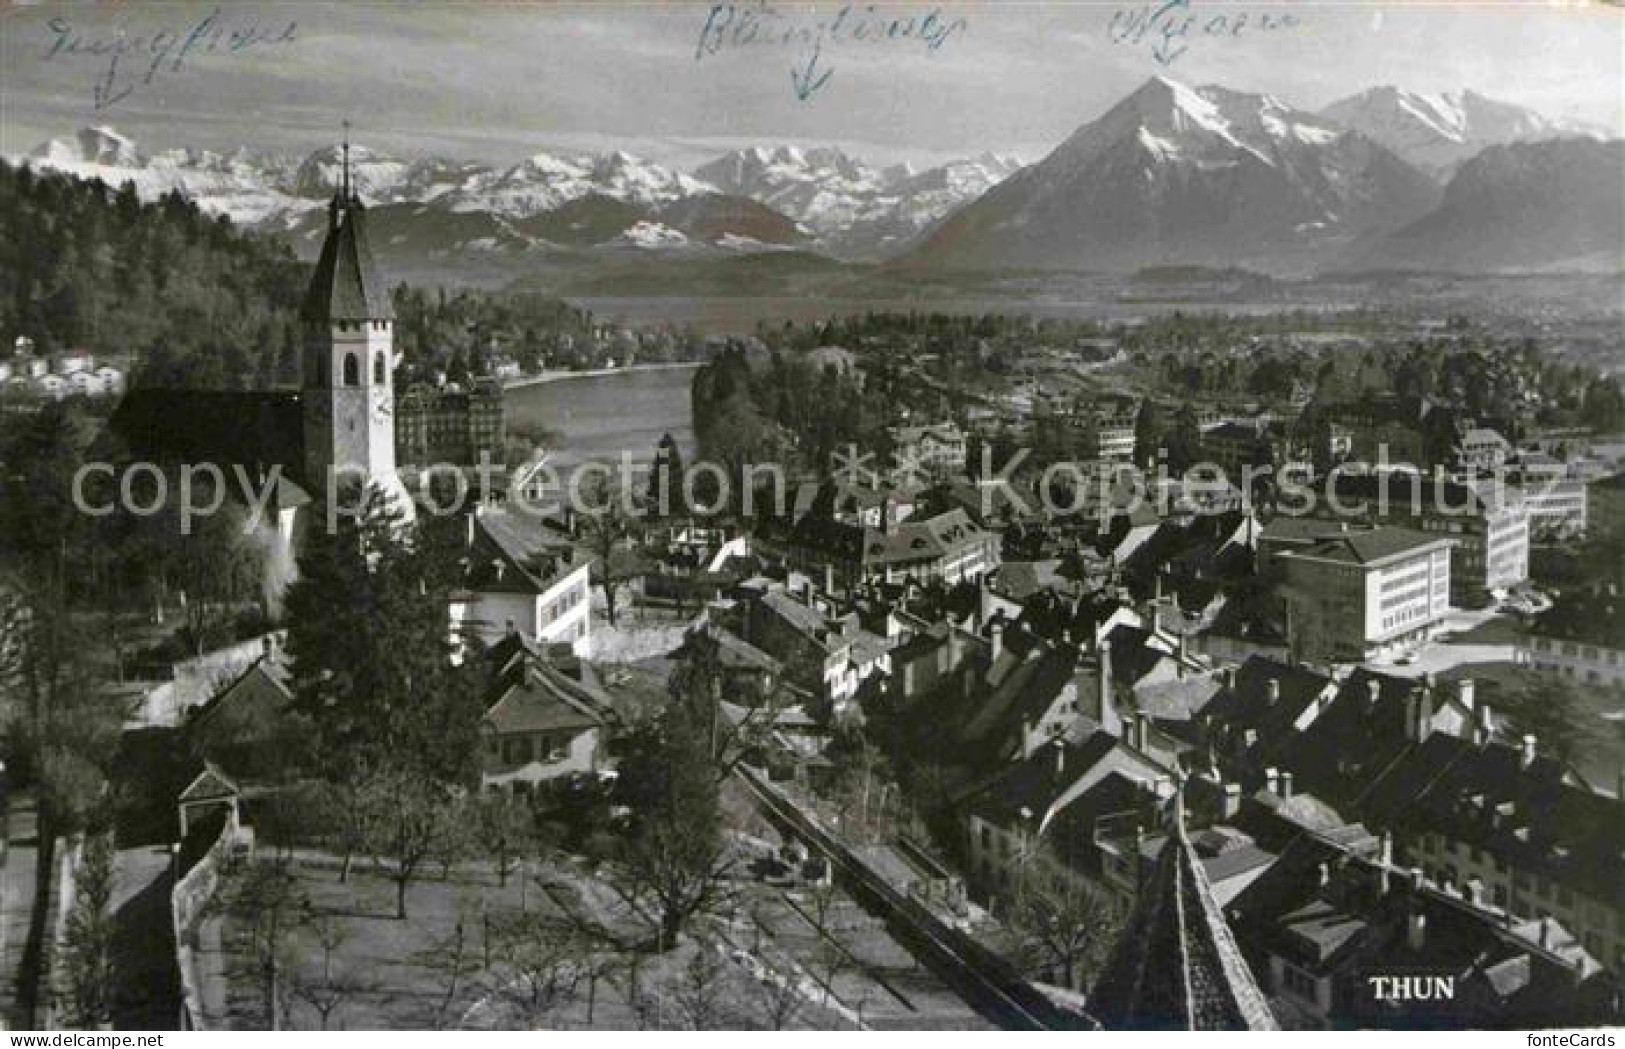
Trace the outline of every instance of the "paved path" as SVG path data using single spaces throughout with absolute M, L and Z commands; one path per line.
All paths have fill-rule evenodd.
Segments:
M 32 797 L 15 794 L 11 799 L 3 867 L 0 871 L 0 1017 L 9 1029 L 30 1029 L 33 1025 L 23 1014 L 25 1007 L 19 998 L 23 959 L 35 904 L 37 851 L 36 819 Z
M 179 1014 L 179 986 L 170 916 L 171 862 L 168 850 L 160 845 L 121 849 L 116 855 L 111 906 L 114 917 L 114 958 L 115 980 L 113 1011 L 114 1028 L 121 1030 L 174 1030 Z

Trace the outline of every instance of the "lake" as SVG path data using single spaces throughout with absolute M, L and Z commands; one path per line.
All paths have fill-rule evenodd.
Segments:
M 654 370 L 627 370 L 607 374 L 574 376 L 505 391 L 507 423 L 532 422 L 562 434 L 562 440 L 549 447 L 551 464 L 562 478 L 584 461 L 618 462 L 623 450 L 629 452 L 635 462 L 649 463 L 662 436 L 669 432 L 676 440 L 686 461 L 692 461 L 694 446 L 690 396 L 694 367 L 679 367 Z

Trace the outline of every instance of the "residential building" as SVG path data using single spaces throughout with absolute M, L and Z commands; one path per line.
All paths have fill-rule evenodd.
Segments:
M 604 761 L 610 703 L 606 695 L 585 682 L 573 679 L 545 656 L 523 655 L 499 673 L 487 698 L 487 709 L 480 722 L 482 785 L 487 790 L 498 789 L 527 793 L 541 783 L 565 776 L 599 771 Z
M 1363 661 L 1428 639 L 1450 609 L 1450 540 L 1404 529 L 1387 527 L 1370 530 L 1327 531 L 1307 544 L 1277 554 L 1278 563 L 1285 569 L 1280 589 L 1286 605 L 1289 649 L 1301 659 L 1323 661 Z
M 509 509 L 482 505 L 468 515 L 467 563 L 463 584 L 451 597 L 451 621 L 454 637 L 471 636 L 489 646 L 514 633 L 538 643 L 566 643 L 582 656 L 591 652 L 590 560 L 565 538 L 535 519 Z
M 1531 531 L 1536 538 L 1561 540 L 1585 534 L 1588 525 L 1589 487 L 1583 472 L 1572 471 L 1570 465 L 1539 452 L 1524 452 L 1508 465 L 1506 480 L 1508 485 L 1516 489 L 1528 511 Z
M 949 585 L 982 577 L 1000 564 L 998 534 L 982 528 L 961 508 L 956 508 L 896 521 L 887 513 L 879 527 L 848 523 L 816 511 L 806 514 L 792 524 L 777 520 L 763 527 L 756 536 L 761 553 L 784 560 L 789 566 L 826 579 L 826 589 L 849 590 L 867 582 L 898 583 L 940 581 Z
M 911 425 L 891 428 L 889 433 L 893 446 L 893 457 L 898 465 L 911 464 L 930 476 L 944 478 L 958 474 L 965 469 L 967 444 L 964 432 L 951 420 L 935 424 Z
M 1578 683 L 1625 688 L 1625 601 L 1621 600 L 1616 584 L 1602 584 L 1588 590 L 1568 592 L 1555 597 L 1551 608 L 1535 616 L 1518 641 L 1518 661 L 1534 670 L 1564 676 Z

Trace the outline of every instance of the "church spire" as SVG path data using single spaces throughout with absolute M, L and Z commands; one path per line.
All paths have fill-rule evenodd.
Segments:
M 1272 1030 L 1278 1027 L 1265 999 L 1235 941 L 1185 827 L 1184 781 L 1179 777 L 1170 806 L 1168 834 L 1151 877 L 1141 888 L 1133 911 L 1095 985 L 1090 1010 L 1106 1029 Z
M 344 201 L 348 202 L 351 198 L 350 177 L 350 145 L 349 140 L 350 122 L 347 118 L 343 123 L 342 154 L 341 165 L 342 169 L 341 180 L 341 195 Z

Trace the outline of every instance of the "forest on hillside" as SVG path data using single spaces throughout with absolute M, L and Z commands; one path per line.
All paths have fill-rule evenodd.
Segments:
M 309 269 L 280 243 L 243 233 L 225 219 L 209 217 L 178 193 L 144 204 L 129 183 L 120 188 L 0 163 L 0 299 L 0 332 L 9 343 L 21 335 L 33 339 L 38 353 L 80 348 L 133 361 L 134 381 L 143 385 L 212 388 L 260 388 L 297 380 L 300 336 L 297 311 Z

